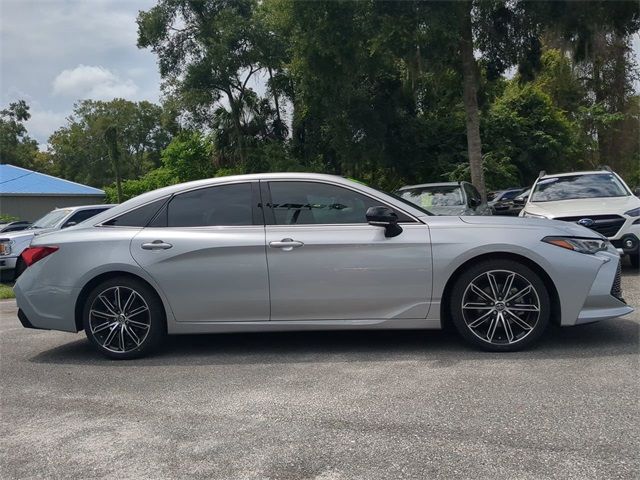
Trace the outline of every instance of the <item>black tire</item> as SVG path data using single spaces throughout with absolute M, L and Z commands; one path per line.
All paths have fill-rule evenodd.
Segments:
M 640 269 L 640 254 L 629 254 L 629 258 L 631 265 L 634 270 L 636 270 Z
M 453 286 L 449 300 L 451 319 L 459 334 L 468 342 L 475 346 L 488 351 L 516 351 L 526 348 L 536 342 L 544 332 L 550 320 L 551 306 L 548 290 L 539 275 L 523 264 L 512 260 L 485 260 L 469 268 L 457 278 Z M 482 290 L 493 298 L 491 283 L 488 273 L 496 280 L 499 301 L 495 302 L 476 294 L 484 279 L 488 286 Z M 512 296 L 525 290 L 528 283 L 533 288 L 520 298 Z M 508 278 L 513 274 L 512 283 L 508 285 Z M 478 301 L 467 301 L 472 297 L 477 297 Z M 531 305 L 516 302 L 526 302 L 525 295 Z M 504 282 L 500 285 L 500 278 L 504 278 Z M 503 296 L 507 288 L 510 292 Z M 530 329 L 522 328 L 524 324 Z
M 166 321 L 162 303 L 155 291 L 142 281 L 128 276 L 121 276 L 106 280 L 92 289 L 85 302 L 82 315 L 85 333 L 91 344 L 102 354 L 113 359 L 131 359 L 146 356 L 160 346 L 166 335 Z M 109 341 L 108 335 L 112 334 L 115 329 L 115 337 Z M 118 305 L 116 294 L 121 298 L 121 305 Z M 134 297 L 129 306 L 129 296 Z M 144 323 L 148 328 L 141 327 Z M 107 304 L 101 299 L 106 299 Z

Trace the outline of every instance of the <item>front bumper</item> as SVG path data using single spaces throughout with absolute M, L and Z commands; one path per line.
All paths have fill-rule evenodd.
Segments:
M 620 259 L 615 255 L 610 255 L 608 261 L 603 264 L 598 273 L 575 323 L 576 325 L 590 323 L 601 320 L 613 318 L 628 314 L 635 310 L 626 304 L 622 297 Z
M 2 256 L 0 256 L 0 271 L 5 270 L 11 270 L 15 269 L 18 257 Z

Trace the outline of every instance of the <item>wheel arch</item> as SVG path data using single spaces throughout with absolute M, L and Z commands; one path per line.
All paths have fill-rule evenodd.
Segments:
M 492 252 L 479 255 L 468 259 L 456 268 L 449 278 L 444 288 L 440 305 L 440 317 L 443 328 L 448 328 L 452 326 L 452 321 L 450 317 L 449 304 L 452 288 L 456 281 L 469 265 L 482 261 L 494 259 L 495 260 L 510 260 L 518 262 L 526 266 L 539 275 L 548 291 L 551 302 L 551 321 L 557 325 L 561 325 L 561 305 L 558 291 L 553 281 L 546 271 L 536 262 L 520 254 L 509 252 Z
M 143 283 L 150 288 L 159 299 L 165 321 L 165 327 L 166 329 L 167 317 L 167 313 L 162 298 L 155 287 L 142 277 L 130 272 L 118 270 L 113 270 L 115 271 L 104 272 L 93 277 L 83 286 L 76 300 L 74 311 L 75 326 L 78 332 L 84 329 L 82 315 L 85 302 L 91 291 L 99 284 L 112 278 L 121 277 L 127 277 L 134 279 Z

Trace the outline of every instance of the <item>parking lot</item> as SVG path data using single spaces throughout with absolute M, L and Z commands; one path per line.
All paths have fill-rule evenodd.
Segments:
M 142 478 L 265 479 L 524 478 L 638 478 L 640 442 L 638 355 L 640 314 L 575 328 L 550 328 L 538 349 L 518 353 L 496 354 L 473 351 L 448 332 L 344 332 L 191 336 L 170 338 L 163 353 L 139 361 L 113 362 L 96 355 L 82 335 L 23 329 L 17 321 L 15 301 L 0 301 L 1 405 L 2 434 L 1 473 L 2 478 Z M 628 303 L 640 307 L 640 277 L 626 268 L 623 283 Z

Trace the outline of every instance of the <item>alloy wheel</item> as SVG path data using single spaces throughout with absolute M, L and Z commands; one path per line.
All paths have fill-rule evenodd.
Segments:
M 132 351 L 140 347 L 148 336 L 151 326 L 151 318 L 149 306 L 143 297 L 134 289 L 124 286 L 113 286 L 104 290 L 97 295 L 91 305 L 89 312 L 89 325 L 92 335 L 101 347 L 111 352 L 122 353 Z
M 509 345 L 520 341 L 529 335 L 535 328 L 540 318 L 540 299 L 538 293 L 530 281 L 521 275 L 510 270 L 490 270 L 479 275 L 471 281 L 465 290 L 462 301 L 462 313 L 465 324 L 472 333 L 485 342 L 496 345 Z

